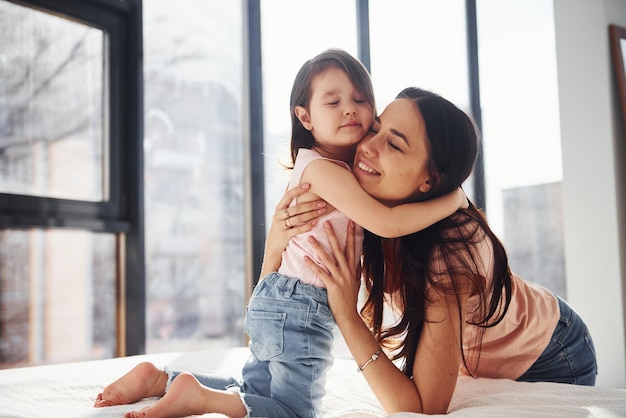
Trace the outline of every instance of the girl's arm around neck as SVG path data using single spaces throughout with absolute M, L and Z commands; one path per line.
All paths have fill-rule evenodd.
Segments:
M 371 232 L 385 238 L 392 238 L 406 235 L 422 230 L 451 215 L 460 208 L 467 206 L 467 201 L 464 193 L 460 189 L 452 193 L 426 201 L 399 205 L 391 208 L 381 203 L 364 191 L 351 173 L 338 165 L 326 160 L 318 160 L 309 164 L 303 173 L 302 181 L 311 182 L 311 192 L 323 199 L 356 223 Z

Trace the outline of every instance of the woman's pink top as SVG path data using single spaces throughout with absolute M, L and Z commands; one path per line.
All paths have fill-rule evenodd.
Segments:
M 482 329 L 476 326 L 466 325 L 463 337 L 466 357 L 470 370 L 478 366 L 472 374 L 477 377 L 517 379 L 531 367 L 548 345 L 560 317 L 560 311 L 557 299 L 551 291 L 538 285 L 525 281 L 513 273 L 512 282 L 512 300 L 502 321 L 496 326 Z M 472 246 L 483 262 L 481 265 L 488 280 L 492 280 L 494 266 L 492 245 L 488 238 Z M 470 300 L 469 312 L 478 304 L 478 296 L 473 296 Z M 461 365 L 460 374 L 468 374 L 467 370 Z M 481 346 L 480 335 L 484 329 Z
M 319 258 L 316 252 L 307 240 L 309 236 L 313 235 L 326 251 L 331 253 L 332 251 L 323 226 L 326 221 L 330 221 L 336 236 L 342 248 L 346 248 L 348 218 L 337 210 L 333 210 L 319 218 L 319 222 L 311 231 L 295 236 L 291 239 L 282 255 L 282 262 L 277 272 L 300 279 L 303 283 L 325 288 L 324 284 L 310 269 L 304 262 L 304 255 L 308 256 L 324 270 L 328 271 Z M 298 152 L 292 173 L 289 188 L 297 186 L 300 182 L 303 173 L 308 164 L 319 159 L 325 159 L 341 166 L 351 172 L 350 166 L 342 161 L 329 159 L 310 149 L 301 148 Z M 363 229 L 355 224 L 355 246 L 357 263 L 362 250 L 363 236 Z M 293 200 L 289 206 L 295 205 L 297 201 Z

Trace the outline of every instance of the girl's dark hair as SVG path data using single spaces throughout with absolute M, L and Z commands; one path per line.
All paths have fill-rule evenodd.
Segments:
M 303 64 L 295 78 L 290 97 L 290 109 L 292 125 L 290 148 L 292 163 L 295 163 L 298 148 L 312 148 L 315 144 L 314 138 L 310 131 L 305 128 L 295 114 L 295 106 L 301 106 L 308 109 L 312 91 L 312 84 L 316 77 L 322 74 L 330 68 L 337 68 L 344 71 L 353 84 L 355 88 L 363 94 L 370 105 L 375 115 L 375 102 L 373 89 L 369 73 L 362 63 L 345 51 L 340 49 L 328 49 Z
M 381 344 L 398 349 L 393 359 L 403 359 L 403 373 L 411 377 L 417 348 L 424 323 L 426 306 L 434 301 L 428 298 L 434 293 L 453 295 L 457 298 L 459 320 L 463 320 L 461 293 L 469 292 L 479 300 L 478 308 L 466 323 L 482 328 L 479 338 L 483 335 L 485 328 L 498 324 L 506 314 L 511 298 L 511 275 L 505 250 L 502 244 L 491 230 L 483 213 L 470 203 L 469 207 L 419 232 L 387 241 L 365 230 L 363 254 L 363 275 L 369 294 L 361 312 Z M 416 88 L 406 88 L 396 97 L 412 99 L 419 108 L 425 124 L 430 150 L 429 169 L 432 181 L 430 190 L 417 200 L 425 200 L 449 193 L 461 186 L 471 173 L 478 150 L 478 132 L 471 118 L 449 101 L 431 92 Z M 493 248 L 494 266 L 492 286 L 487 290 L 485 284 L 489 282 L 482 272 L 480 260 L 474 245 L 488 238 Z M 394 289 L 393 298 L 398 297 L 402 312 L 400 320 L 387 328 L 383 323 L 383 313 L 385 290 Z M 463 347 L 463 331 L 459 334 L 460 349 L 464 365 L 472 375 L 479 364 L 468 365 Z

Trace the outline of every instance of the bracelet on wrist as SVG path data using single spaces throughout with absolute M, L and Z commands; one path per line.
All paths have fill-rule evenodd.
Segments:
M 381 348 L 379 348 L 363 365 L 357 368 L 357 372 L 360 373 L 371 363 L 377 360 L 379 357 L 381 353 Z

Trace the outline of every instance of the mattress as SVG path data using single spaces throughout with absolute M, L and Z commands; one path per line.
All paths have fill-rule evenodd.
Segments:
M 92 408 L 95 397 L 109 383 L 118 378 L 142 361 L 150 361 L 161 367 L 166 366 L 178 370 L 205 373 L 213 373 L 237 377 L 249 353 L 247 347 L 133 356 L 103 360 L 0 370 L 0 417 L 82 417 L 106 418 L 123 417 L 125 412 L 136 410 L 155 402 L 156 398 L 145 399 L 135 404 L 101 408 Z M 626 389 L 586 387 L 552 383 L 534 383 L 518 382 L 502 379 L 474 379 L 460 376 L 448 413 L 452 417 L 626 417 Z M 400 418 L 417 418 L 425 415 L 413 413 L 398 413 L 387 415 L 371 392 L 362 375 L 357 372 L 353 360 L 346 358 L 337 358 L 328 375 L 323 410 L 324 418 L 366 418 L 377 417 Z M 206 414 L 202 417 L 218 417 L 220 414 Z

